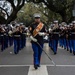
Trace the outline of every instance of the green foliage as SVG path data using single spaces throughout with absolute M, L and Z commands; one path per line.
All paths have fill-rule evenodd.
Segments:
M 17 17 L 18 22 L 22 22 L 27 26 L 28 26 L 32 23 L 34 19 L 33 15 L 36 13 L 40 13 L 41 15 L 41 19 L 44 24 L 48 27 L 52 21 L 58 19 L 60 22 L 62 20 L 60 15 L 48 9 L 43 3 L 37 4 L 35 4 L 31 2 L 32 3 L 28 3 L 24 5 L 24 6 L 18 14 L 18 19 Z M 21 12 L 22 11 L 24 12 Z
M 35 4 L 31 2 L 32 3 L 29 3 L 25 4 L 23 8 L 21 10 L 24 12 L 20 12 L 19 11 L 17 20 L 24 23 L 26 26 L 29 26 L 31 22 L 32 23 L 34 19 L 33 15 L 36 13 L 40 13 L 41 15 L 41 19 L 43 23 L 44 21 L 46 24 L 47 18 L 44 14 L 42 14 L 43 13 L 39 10 L 38 5 L 35 5 Z
M 43 2 L 49 9 L 50 10 L 53 12 L 57 13 L 62 17 L 62 21 L 69 22 L 71 19 L 72 21 L 73 16 L 72 15 L 72 10 L 74 6 L 75 2 L 75 0 L 32 0 L 33 1 L 31 2 L 38 3 Z M 32 1 L 30 0 L 28 0 L 30 1 Z M 58 16 L 58 18 L 59 18 L 59 17 Z

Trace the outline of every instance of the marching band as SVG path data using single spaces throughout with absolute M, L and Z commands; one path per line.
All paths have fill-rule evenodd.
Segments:
M 65 49 L 67 49 L 68 52 L 69 50 L 71 54 L 73 51 L 74 56 L 75 54 L 75 21 L 74 21 L 68 25 L 64 22 L 63 22 L 60 24 L 58 24 L 58 22 L 59 21 L 55 21 L 53 25 L 50 27 L 48 32 L 49 34 L 49 48 L 50 46 L 53 51 L 55 55 L 56 54 L 57 54 L 58 43 L 59 45 L 59 46 Z M 57 27 L 56 24 L 57 24 L 59 25 Z
M 55 55 L 56 55 L 58 50 L 58 46 L 60 46 L 60 47 L 65 49 L 71 53 L 73 53 L 75 56 L 75 21 L 71 21 L 73 22 L 67 25 L 65 22 L 61 22 L 63 23 L 59 24 L 58 20 L 56 20 L 52 23 L 51 24 L 47 30 L 45 26 L 42 22 L 41 23 L 40 16 L 41 15 L 37 14 L 33 16 L 35 17 L 35 21 L 36 22 L 34 22 L 26 29 L 25 25 L 22 24 L 24 23 L 14 23 L 14 24 L 12 23 L 7 25 L 7 26 L 3 24 L 4 25 L 0 25 L 0 48 L 2 53 L 6 48 L 13 46 L 14 48 L 14 54 L 18 54 L 20 50 L 22 50 L 25 46 L 26 48 L 26 39 L 27 35 L 30 37 L 33 51 L 34 52 L 33 57 L 34 55 L 34 68 L 37 69 L 38 69 L 39 66 L 40 68 L 40 61 L 43 48 L 44 41 L 43 37 L 47 35 L 48 36 L 48 40 L 49 46 L 53 52 L 54 54 Z
M 4 50 L 10 46 L 12 46 L 14 43 L 14 53 L 17 54 L 18 54 L 19 50 L 23 49 L 26 45 L 26 34 L 27 30 L 26 30 L 24 25 L 21 23 L 19 24 L 14 24 L 16 25 L 10 24 L 7 25 L 9 26 L 1 25 L 0 26 L 0 43 L 1 47 L 0 45 L 2 53 Z

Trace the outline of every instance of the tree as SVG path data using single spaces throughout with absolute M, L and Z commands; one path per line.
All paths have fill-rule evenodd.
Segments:
M 33 15 L 36 13 L 40 13 L 41 14 L 41 18 L 42 22 L 44 22 L 46 24 L 48 18 L 43 14 L 42 13 L 43 9 L 42 9 L 37 6 L 40 6 L 35 4 L 31 2 L 30 3 L 26 3 L 19 13 L 18 14 L 17 20 L 18 22 L 22 22 L 27 26 L 28 26 L 32 23 L 34 19 Z M 42 8 L 43 8 L 43 7 L 42 6 Z M 40 10 L 41 10 L 41 11 L 40 12 Z M 22 11 L 24 12 L 21 12 Z
M 62 21 L 69 22 L 69 21 L 72 17 L 72 12 L 73 6 L 75 2 L 75 0 L 27 0 L 28 2 L 31 1 L 35 3 L 39 3 L 42 2 L 52 11 L 56 13 L 59 13 L 61 16 L 62 17 Z M 69 19 L 68 17 L 69 15 Z
M 17 18 L 17 14 L 18 12 L 24 5 L 25 4 L 25 0 L 5 0 L 3 1 L 4 3 L 2 3 L 2 1 L 0 1 L 2 4 L 1 4 L 0 9 L 2 12 L 1 13 L 6 14 L 2 16 L 2 15 L 0 15 L 3 18 L 3 23 L 6 23 L 7 24 L 14 20 Z M 11 10 L 9 11 L 9 7 Z M 8 16 L 5 18 L 5 16 Z M 0 22 L 2 22 L 1 19 Z M 5 11 L 3 12 L 3 11 Z M 11 12 L 9 13 L 9 12 Z M 8 11 L 9 11 L 9 12 Z M 5 12 L 5 13 L 4 13 Z
M 46 11 L 48 10 L 48 12 L 53 13 L 53 17 L 55 13 L 55 16 L 59 16 L 59 14 L 62 18 L 62 21 L 68 22 L 72 20 L 73 16 L 72 18 L 72 13 L 73 5 L 75 4 L 75 0 L 1 0 L 0 3 L 0 11 L 1 15 L 0 13 L 0 18 L 2 18 L 0 21 L 0 23 L 4 23 L 8 24 L 9 23 L 17 18 L 17 14 L 19 10 L 22 10 L 20 9 L 24 6 L 25 2 L 29 2 L 38 3 L 36 4 L 40 3 L 44 3 L 47 7 L 48 9 Z M 10 12 L 9 10 L 10 8 Z M 4 3 L 1 3 L 2 2 Z
M 57 13 L 54 12 L 50 10 L 42 3 L 41 2 L 38 6 L 40 12 L 47 17 L 47 21 L 46 24 L 48 25 L 52 22 L 54 21 L 52 20 L 57 20 L 61 21 L 61 16 Z

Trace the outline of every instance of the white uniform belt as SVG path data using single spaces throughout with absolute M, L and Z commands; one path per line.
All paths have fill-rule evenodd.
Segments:
M 75 34 L 75 32 L 72 32 L 72 34 Z
M 4 36 L 5 35 L 0 35 L 0 36 Z
M 60 34 L 57 32 L 53 32 L 53 34 Z
M 13 35 L 16 37 L 20 37 L 20 35 Z
M 28 33 L 22 33 L 26 35 Z
M 3 35 L 7 36 L 9 35 L 5 34 Z

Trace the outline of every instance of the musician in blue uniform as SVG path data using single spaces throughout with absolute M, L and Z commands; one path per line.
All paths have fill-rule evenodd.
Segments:
M 14 41 L 14 53 L 17 54 L 19 53 L 20 47 L 21 34 L 19 26 L 17 24 L 16 29 L 17 30 L 13 31 Z
M 52 36 L 51 32 L 52 28 L 49 28 L 49 33 L 48 31 L 49 35 L 49 46 L 52 50 Z
M 52 39 L 53 46 L 53 50 L 54 54 L 57 54 L 57 50 L 59 37 L 59 32 L 61 31 L 58 24 L 58 23 L 57 19 L 55 22 L 54 20 L 54 27 L 52 31 L 52 37 L 53 41 Z
M 63 38 L 64 32 L 63 34 L 64 29 L 65 28 L 61 26 L 60 28 L 61 30 L 59 36 L 59 46 L 63 48 L 63 42 L 64 36 Z
M 23 28 L 23 34 L 22 32 L 23 36 L 23 47 L 26 47 L 26 36 L 27 32 L 24 26 Z
M 30 30 L 31 36 L 30 36 L 32 47 L 34 53 L 33 56 L 34 57 L 34 67 L 35 69 L 38 69 L 38 67 L 40 67 L 40 59 L 41 59 L 42 49 L 43 48 L 44 40 L 43 40 L 43 37 L 46 33 L 45 33 L 46 31 L 45 31 L 45 27 L 44 24 L 41 22 L 41 20 L 40 20 L 40 14 L 37 13 L 35 14 L 34 14 L 35 22 L 30 25 L 29 30 Z M 40 44 L 40 46 L 37 44 L 37 41 Z M 40 47 L 40 46 L 42 46 Z M 41 47 L 42 47 L 42 48 Z
M 73 51 L 73 45 L 72 40 L 72 36 L 71 32 L 73 28 L 73 24 L 71 23 L 68 31 L 69 31 L 68 37 L 69 47 L 70 53 L 74 52 Z
M 12 31 L 12 28 L 9 28 L 9 33 L 8 31 L 9 37 L 9 46 L 12 46 L 13 44 L 13 36 L 11 35 Z
M 23 49 L 26 45 L 26 35 L 25 28 L 21 22 L 20 27 L 20 32 L 22 33 L 21 36 L 20 45 L 20 49 Z
M 71 22 L 73 23 L 73 27 L 71 31 L 71 36 L 73 49 L 73 53 L 75 56 L 75 21 Z
M 53 25 L 52 23 L 51 28 L 49 28 L 49 33 L 48 31 L 49 35 L 49 46 L 53 52 L 53 37 L 52 39 L 53 35 L 53 32 L 52 34 L 54 23 Z
M 4 39 L 5 43 L 4 45 L 5 49 L 8 48 L 8 29 L 9 28 L 5 27 Z
M 4 50 L 4 32 L 5 32 L 1 26 L 0 29 L 0 36 L 1 48 L 2 53 Z

